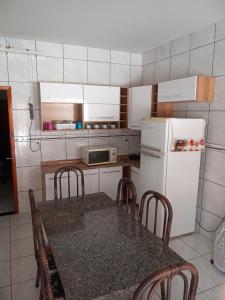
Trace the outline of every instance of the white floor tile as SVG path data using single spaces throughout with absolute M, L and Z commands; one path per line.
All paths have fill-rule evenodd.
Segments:
M 196 234 L 191 234 L 193 235 L 183 237 L 182 240 L 186 243 L 196 251 L 202 255 L 206 254 L 210 252 L 212 252 L 213 245 L 213 241 L 210 240 L 205 237 L 199 233 L 194 233 Z
M 216 300 L 224 300 L 225 298 L 225 284 L 221 285 L 220 285 L 205 292 L 205 293 L 209 299 Z
M 190 260 L 200 256 L 200 254 L 194 250 L 188 245 L 183 241 L 180 239 L 171 239 L 169 243 L 169 247 L 186 260 Z
M 34 300 L 38 300 L 39 298 L 39 288 L 36 288 L 35 285 L 35 281 L 33 280 L 28 280 L 30 281 L 23 282 L 12 286 L 12 300 Z
M 10 262 L 8 261 L 6 262 L 1 262 L 0 265 L 0 287 L 5 287 L 10 285 L 11 284 L 10 279 Z
M 10 220 L 11 226 L 15 226 L 24 224 L 29 223 L 31 223 L 31 213 L 27 212 L 28 213 L 15 214 L 10 216 Z
M 205 293 L 200 293 L 202 294 L 198 294 L 195 299 L 196 300 L 209 300 L 209 299 Z
M 199 257 L 190 261 L 193 265 L 195 265 L 198 270 L 199 274 L 199 282 L 198 286 L 200 289 L 200 290 L 204 291 L 214 287 L 217 285 L 225 283 L 225 274 L 221 272 L 212 265 L 207 260 L 202 257 Z
M 0 228 L 2 228 L 9 227 L 10 223 L 9 222 L 9 216 L 0 216 Z
M 11 300 L 11 286 L 6 286 L 8 287 L 0 288 L 0 299 L 3 300 Z
M 33 236 L 28 238 L 20 239 L 12 241 L 11 242 L 11 259 L 15 259 L 16 258 L 28 256 L 33 254 L 34 252 Z
M 209 253 L 205 255 L 204 254 L 203 258 L 207 259 L 210 263 L 211 259 L 213 259 L 213 253 Z
M 19 224 L 11 227 L 11 240 L 15 240 L 25 238 L 32 237 L 33 233 L 32 231 L 32 227 L 31 223 L 26 223 L 24 224 Z
M 0 240 L 1 242 L 5 242 L 10 241 L 10 228 L 8 227 L 4 227 L 6 228 L 1 228 L 0 231 Z
M 28 280 L 35 279 L 36 275 L 36 270 L 37 270 L 35 258 L 32 254 L 32 256 L 27 256 L 22 258 L 18 258 L 11 261 L 12 279 L 12 284 L 15 284 L 20 282 L 24 282 Z
M 0 262 L 5 261 L 11 260 L 10 259 L 10 242 L 0 242 Z

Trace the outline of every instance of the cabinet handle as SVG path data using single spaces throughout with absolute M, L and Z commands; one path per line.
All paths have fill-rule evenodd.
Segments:
M 114 119 L 114 117 L 112 116 L 103 116 L 99 117 L 92 117 L 92 119 Z
M 107 171 L 109 172 L 106 171 L 104 172 L 102 172 L 102 174 L 106 174 L 115 173 L 120 173 L 122 171 Z

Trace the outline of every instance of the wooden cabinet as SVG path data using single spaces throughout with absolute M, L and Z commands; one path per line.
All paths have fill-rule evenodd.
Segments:
M 194 76 L 185 78 L 158 83 L 158 102 L 161 103 L 173 102 L 196 101 L 205 101 L 209 102 L 213 100 L 214 88 L 214 78 L 205 76 Z
M 120 88 L 118 87 L 104 86 L 100 86 L 84 85 L 84 103 L 112 104 L 119 105 L 120 103 Z
M 117 188 L 119 181 L 122 177 L 122 168 L 120 165 L 119 167 L 115 167 L 103 168 L 100 169 L 99 180 L 99 191 L 102 192 L 106 193 L 111 199 L 116 200 Z
M 85 190 L 85 194 L 97 193 L 99 189 L 98 188 L 99 183 L 98 185 L 99 170 L 97 169 L 92 169 L 83 171 L 84 175 Z M 46 200 L 53 200 L 54 198 L 54 173 L 47 173 L 49 174 L 45 174 L 45 178 L 46 196 L 45 194 Z M 68 194 L 68 178 L 66 174 L 62 176 L 62 196 L 67 198 Z M 70 177 L 71 183 L 71 196 L 76 196 L 76 191 L 77 191 L 75 174 L 71 173 L 71 179 Z M 79 179 L 79 194 L 81 194 L 81 182 Z M 58 188 L 58 192 L 59 194 L 59 190 Z
M 56 83 L 40 82 L 40 100 L 43 104 L 44 102 L 51 103 L 83 103 L 83 86 L 80 84 L 74 84 Z
M 84 106 L 83 113 L 84 115 L 83 116 L 84 122 L 106 122 L 104 121 L 113 122 L 118 122 L 120 118 L 120 105 L 100 104 L 89 104 L 85 103 Z
M 129 89 L 129 119 L 128 117 L 129 123 L 128 123 L 129 128 L 134 129 L 140 129 L 142 119 L 147 117 L 149 118 L 151 114 L 152 93 L 152 87 L 151 85 L 149 86 L 144 86 L 134 87 Z

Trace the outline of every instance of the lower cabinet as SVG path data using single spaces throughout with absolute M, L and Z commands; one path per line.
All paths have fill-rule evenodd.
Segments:
M 84 175 L 85 190 L 85 194 L 97 193 L 99 189 L 98 188 L 98 169 L 92 169 L 83 171 Z M 53 200 L 54 198 L 54 173 L 50 173 L 45 175 L 46 195 L 46 200 Z M 67 197 L 68 195 L 68 175 L 67 177 L 66 174 L 62 177 L 62 197 Z M 75 174 L 71 173 L 70 181 L 71 185 L 71 196 L 76 196 L 77 190 Z M 79 178 L 79 194 L 81 194 L 81 181 Z M 58 196 L 59 194 L 59 181 L 58 183 Z
M 116 200 L 117 188 L 119 181 L 122 177 L 122 166 L 119 166 L 117 167 L 100 168 L 99 171 L 99 191 L 102 192 L 103 192 L 108 195 L 111 199 Z
M 122 166 L 115 167 L 110 167 L 95 169 L 84 170 L 85 194 L 89 194 L 93 193 L 102 192 L 106 193 L 108 196 L 114 200 L 116 200 L 117 188 L 119 181 L 122 177 Z M 49 173 L 45 174 L 46 196 L 46 200 L 54 200 L 54 173 Z M 68 178 L 66 174 L 62 178 L 62 197 L 68 197 Z M 76 196 L 76 180 L 75 175 L 71 173 L 70 181 L 71 185 L 71 196 Z M 132 167 L 131 172 L 131 178 L 135 184 L 137 189 L 138 183 L 138 169 Z M 81 194 L 81 183 L 79 179 L 79 194 Z M 59 187 L 58 189 L 58 196 L 59 194 Z
M 139 205 L 140 201 L 140 196 L 138 192 L 139 186 L 139 176 L 140 170 L 137 168 L 132 166 L 131 169 L 131 179 L 134 184 L 136 188 L 137 194 L 137 202 Z

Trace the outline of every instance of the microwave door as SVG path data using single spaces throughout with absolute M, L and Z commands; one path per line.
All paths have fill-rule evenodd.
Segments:
M 89 154 L 89 164 L 96 164 L 109 163 L 110 161 L 110 151 L 108 150 L 101 150 L 99 151 L 90 151 Z

